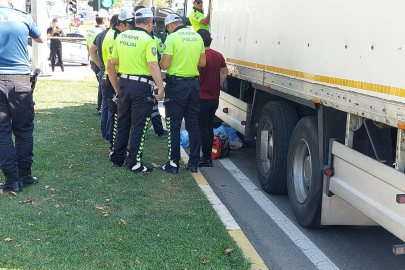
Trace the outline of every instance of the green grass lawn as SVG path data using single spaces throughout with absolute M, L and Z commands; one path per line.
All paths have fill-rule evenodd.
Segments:
M 96 80 L 88 78 L 84 81 L 39 81 L 35 90 L 36 112 L 34 138 L 34 155 L 33 175 L 39 178 L 39 184 L 27 188 L 17 195 L 6 193 L 0 197 L 0 268 L 39 269 L 217 269 L 249 269 L 250 265 L 228 233 L 190 174 L 183 170 L 175 176 L 156 170 L 149 174 L 133 175 L 125 168 L 112 168 L 108 158 L 109 145 L 101 137 L 99 117 L 95 116 Z M 159 164 L 167 161 L 167 139 L 158 137 L 150 130 L 147 135 L 143 161 L 149 165 L 153 162 Z M 223 250 L 234 247 L 233 253 L 225 254 Z

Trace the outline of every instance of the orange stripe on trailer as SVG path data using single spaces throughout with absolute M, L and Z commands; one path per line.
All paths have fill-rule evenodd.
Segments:
M 246 62 L 245 61 L 245 66 L 256 68 L 256 63 Z
M 244 61 L 228 58 L 225 60 L 229 63 L 232 63 L 244 66 L 256 68 L 276 73 L 278 73 L 294 77 L 302 78 L 308 80 L 324 83 L 343 86 L 360 89 L 367 91 L 381 93 L 389 95 L 401 97 L 405 97 L 405 93 L 404 88 L 375 84 L 364 82 L 346 79 L 313 74 L 272 66 L 271 66 Z
M 261 64 L 257 64 L 257 68 L 260 69 L 265 70 L 266 68 L 266 66 Z

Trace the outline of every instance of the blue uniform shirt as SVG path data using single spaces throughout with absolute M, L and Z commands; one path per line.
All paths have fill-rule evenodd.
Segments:
M 30 65 L 27 46 L 28 40 L 28 36 L 31 36 L 31 38 L 36 39 L 40 37 L 42 33 L 31 16 L 23 12 L 12 9 L 12 7 L 4 4 L 0 4 L 0 74 L 13 74 L 17 75 L 30 73 Z

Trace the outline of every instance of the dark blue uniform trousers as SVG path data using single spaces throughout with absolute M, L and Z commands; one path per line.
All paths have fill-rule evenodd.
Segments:
M 14 81 L 0 81 L 0 162 L 3 173 L 12 173 L 16 171 L 17 167 L 23 169 L 30 169 L 33 161 L 32 159 L 33 155 L 34 104 L 31 86 L 30 83 Z M 15 135 L 15 145 L 13 144 L 12 133 Z
M 111 162 L 118 164 L 123 164 L 124 162 L 128 141 L 130 135 L 130 144 L 128 164 L 130 169 L 141 162 L 142 155 L 148 123 L 149 123 L 154 102 L 154 98 L 152 92 L 151 85 L 141 82 L 120 78 L 118 85 L 119 87 L 118 110 L 118 116 L 116 137 L 114 141 L 113 150 L 111 157 Z
M 105 99 L 106 97 L 108 106 L 109 114 L 108 114 L 110 118 L 108 122 L 109 122 L 109 140 L 112 148 L 114 140 L 116 135 L 117 121 L 117 104 L 112 100 L 115 94 L 115 90 L 107 78 L 107 79 L 102 79 L 101 84 L 101 88 L 103 92 L 104 97 Z
M 99 83 L 99 88 L 102 94 L 102 104 L 101 108 L 102 110 L 101 114 L 100 129 L 102 134 L 102 138 L 109 141 L 110 118 L 110 114 L 108 104 L 107 97 L 104 92 L 103 87 L 103 73 L 102 75 L 101 72 L 97 75 Z M 105 84 L 104 82 L 104 86 L 105 88 Z
M 204 99 L 200 99 L 200 111 L 198 117 L 198 121 L 199 125 L 200 135 L 202 150 L 204 159 L 207 160 L 211 159 L 211 155 L 214 137 L 213 128 L 213 124 L 215 116 L 215 113 L 218 108 L 219 103 L 219 99 L 210 100 Z
M 198 165 L 200 157 L 200 141 L 198 121 L 197 119 L 200 106 L 199 99 L 200 101 L 200 94 L 199 92 L 200 88 L 197 80 L 191 80 L 187 81 L 179 81 L 174 85 L 167 84 L 165 88 L 165 99 L 164 103 L 165 107 L 167 126 L 169 134 L 168 140 L 169 156 L 169 161 L 173 162 L 179 167 L 180 153 L 180 132 L 182 120 L 184 117 L 185 123 L 185 127 L 189 134 L 190 148 L 189 165 L 194 166 Z

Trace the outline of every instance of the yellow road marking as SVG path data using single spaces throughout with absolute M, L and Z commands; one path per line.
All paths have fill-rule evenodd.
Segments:
M 245 257 L 252 263 L 251 268 L 253 270 L 268 270 L 262 259 L 245 235 L 241 229 L 237 229 L 235 230 L 228 230 L 229 235 L 232 237 L 242 251 Z M 198 173 L 191 173 L 199 186 L 209 185 L 209 184 L 199 170 Z M 188 163 L 189 157 L 185 154 L 181 156 L 182 161 L 186 164 Z
M 251 269 L 256 270 L 266 270 L 268 269 L 259 255 L 245 235 L 242 230 L 232 230 L 228 231 L 229 234 L 235 241 L 242 250 L 246 258 L 247 258 L 252 262 L 252 266 Z

